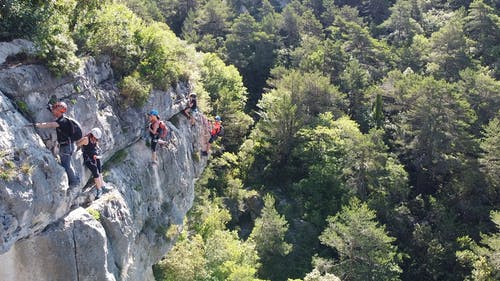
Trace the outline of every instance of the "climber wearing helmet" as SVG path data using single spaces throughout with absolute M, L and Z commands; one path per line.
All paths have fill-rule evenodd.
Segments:
M 224 133 L 224 128 L 222 125 L 221 116 L 217 115 L 211 125 L 210 138 L 207 145 L 207 150 L 201 152 L 203 156 L 207 156 L 210 149 L 211 143 L 213 143 L 218 137 L 223 135 Z
M 220 134 L 221 130 L 222 130 L 221 117 L 217 115 L 213 124 L 212 125 L 211 136 L 209 140 L 209 143 L 213 143 L 217 138 Z
M 166 143 L 164 141 L 160 140 L 160 136 L 162 135 L 163 130 L 160 125 L 160 119 L 157 110 L 154 109 L 149 112 L 148 117 L 149 115 L 149 132 L 151 139 L 152 161 L 153 165 L 158 163 L 157 159 L 156 148 L 158 143 L 162 144 Z
M 66 103 L 62 102 L 56 102 L 51 105 L 49 103 L 49 108 L 52 114 L 57 120 L 50 122 L 35 123 L 34 126 L 40 128 L 55 128 L 57 135 L 57 140 L 59 147 L 59 153 L 61 165 L 63 166 L 67 174 L 70 187 L 71 186 L 75 186 L 79 184 L 80 180 L 78 176 L 75 172 L 72 166 L 71 162 L 71 158 L 75 148 L 73 142 L 72 138 L 72 134 L 76 128 L 75 127 L 70 119 L 63 114 L 67 112 L 67 107 Z
M 98 128 L 93 128 L 92 130 L 77 142 L 77 146 L 81 146 L 85 166 L 91 171 L 95 183 L 96 189 L 96 199 L 99 199 L 103 192 L 104 182 L 102 176 L 102 168 L 100 158 L 100 149 L 98 143 L 102 136 L 102 131 Z
M 195 124 L 195 119 L 192 114 L 197 112 L 197 106 L 196 93 L 191 93 L 189 96 L 187 106 L 183 111 L 183 113 L 190 121 L 192 126 L 193 125 Z

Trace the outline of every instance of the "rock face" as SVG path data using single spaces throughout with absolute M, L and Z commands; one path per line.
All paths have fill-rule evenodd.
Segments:
M 26 40 L 20 39 L 16 39 L 10 42 L 0 42 L 0 64 L 3 64 L 9 56 L 14 56 L 23 53 L 33 53 L 34 49 L 34 46 L 32 42 Z
M 169 251 L 182 227 L 183 219 L 192 205 L 194 194 L 194 183 L 206 164 L 206 159 L 199 156 L 201 129 L 198 125 L 192 127 L 182 114 L 178 114 L 185 104 L 184 99 L 189 93 L 189 87 L 181 84 L 167 92 L 153 92 L 149 101 L 144 107 L 137 109 L 120 105 L 120 95 L 114 84 L 108 60 L 88 58 L 84 67 L 79 74 L 72 77 L 54 78 L 42 65 L 3 66 L 0 70 L 0 262 L 0 280 L 62 280 L 154 280 L 151 266 Z M 80 187 L 69 189 L 65 172 L 52 153 L 56 130 L 24 127 L 26 123 L 52 121 L 53 117 L 45 107 L 51 94 L 69 105 L 68 115 L 80 121 L 85 133 L 94 127 L 100 127 L 104 135 L 100 144 L 105 165 L 104 178 L 110 190 L 97 200 L 93 200 L 90 173 L 82 164 L 81 153 L 77 152 L 73 163 L 83 180 Z M 150 165 L 151 152 L 145 139 L 145 112 L 155 107 L 170 129 L 168 146 L 158 149 L 159 165 Z M 5 62 L 5 57 L 27 48 L 18 47 L 20 42 L 0 43 L 0 63 Z M 22 45 L 31 46 L 24 41 Z

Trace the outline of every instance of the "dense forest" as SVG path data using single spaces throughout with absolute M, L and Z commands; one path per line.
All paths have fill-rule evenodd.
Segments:
M 84 56 L 109 56 L 123 97 L 123 104 L 141 107 L 152 89 L 165 90 L 180 81 L 188 82 L 198 94 L 200 109 L 207 116 L 221 115 L 226 134 L 213 145 L 208 167 L 198 182 L 195 202 L 176 245 L 154 269 L 157 280 L 179 281 L 204 280 L 342 281 L 355 280 L 500 280 L 500 65 L 500 2 L 494 0 L 92 0 L 1 0 L 0 5 L 0 41 L 25 38 L 36 42 L 37 56 L 11 59 L 45 64 L 57 75 L 65 75 L 78 69 Z

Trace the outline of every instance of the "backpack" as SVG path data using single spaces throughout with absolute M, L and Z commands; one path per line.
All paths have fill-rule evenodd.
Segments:
M 70 132 L 66 132 L 72 142 L 75 142 L 81 139 L 83 135 L 81 127 L 79 123 L 74 119 L 66 116 L 66 117 L 70 122 L 71 126 L 71 130 Z
M 168 131 L 168 129 L 164 122 L 162 121 L 160 121 L 159 127 L 162 131 L 161 135 L 160 136 L 161 139 L 165 139 L 167 135 Z

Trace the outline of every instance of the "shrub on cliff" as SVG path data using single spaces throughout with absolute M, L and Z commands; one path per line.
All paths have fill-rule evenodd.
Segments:
M 125 104 L 127 105 L 142 106 L 146 101 L 149 96 L 151 89 L 151 85 L 148 83 L 143 81 L 137 72 L 125 77 L 120 83 L 119 86 L 121 90 L 121 94 L 124 98 Z

